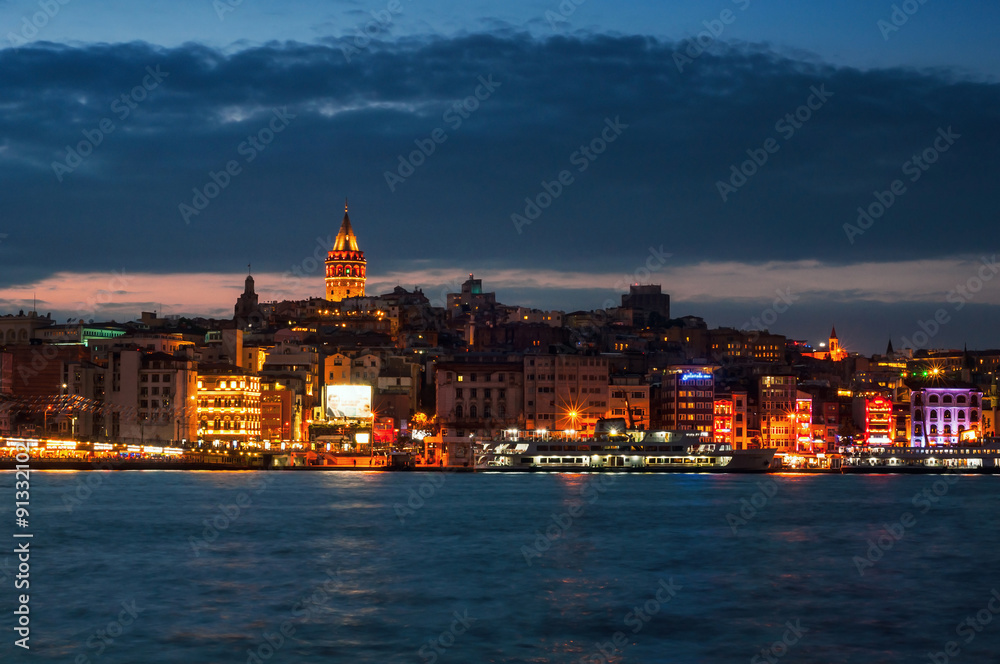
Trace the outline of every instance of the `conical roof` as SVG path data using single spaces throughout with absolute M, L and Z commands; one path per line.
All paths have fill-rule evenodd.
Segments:
M 345 211 L 341 226 L 334 243 L 333 247 L 333 251 L 360 251 L 358 246 L 357 239 L 352 227 L 349 217 L 346 202 L 345 203 Z

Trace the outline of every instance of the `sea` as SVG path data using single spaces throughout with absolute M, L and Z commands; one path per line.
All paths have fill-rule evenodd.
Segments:
M 31 473 L 27 523 L 16 524 L 14 472 L 0 472 L 0 536 L 8 542 L 0 553 L 0 662 L 136 663 L 411 662 L 416 663 L 523 662 L 527 663 L 782 662 L 1000 662 L 1000 476 L 476 473 L 95 471 Z M 15 643 L 28 606 L 28 650 Z M 26 572 L 14 549 L 30 541 Z

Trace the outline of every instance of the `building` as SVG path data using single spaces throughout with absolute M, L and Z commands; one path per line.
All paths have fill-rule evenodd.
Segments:
M 586 433 L 592 433 L 597 420 L 607 415 L 610 401 L 609 362 L 606 357 L 590 355 L 560 354 L 531 354 L 524 357 L 524 408 L 526 429 L 571 430 Z
M 728 364 L 736 362 L 778 362 L 784 359 L 787 338 L 784 336 L 756 330 L 745 331 L 732 328 L 719 328 L 708 331 L 704 343 L 712 361 Z
M 711 434 L 714 426 L 715 396 L 714 367 L 702 365 L 676 365 L 668 368 L 662 375 L 659 388 L 654 387 L 651 397 L 652 419 L 650 428 L 657 429 L 702 431 Z
M 622 309 L 631 310 L 632 314 L 632 325 L 636 327 L 659 326 L 665 325 L 670 318 L 670 296 L 661 292 L 661 286 L 657 284 L 649 285 L 641 285 L 635 284 L 629 286 L 629 293 L 621 296 Z
M 483 293 L 482 279 L 477 279 L 470 273 L 469 278 L 462 284 L 460 293 L 447 293 L 447 307 L 451 318 L 457 318 L 467 313 L 477 314 L 494 311 L 496 307 L 496 301 L 495 292 Z
M 733 400 L 731 395 L 723 395 L 714 400 L 713 426 L 712 433 L 713 440 L 718 443 L 727 443 L 734 446 L 734 425 Z
M 198 438 L 208 442 L 219 442 L 239 445 L 257 442 L 261 439 L 261 379 L 233 364 L 202 364 L 198 370 Z
M 743 390 L 734 390 L 732 393 L 732 408 L 733 426 L 732 443 L 735 449 L 748 449 L 751 436 L 749 428 L 749 420 L 748 416 L 749 408 L 749 398 L 747 392 Z
M 323 381 L 324 385 L 347 385 L 351 384 L 352 365 L 352 357 L 343 353 L 337 352 L 324 358 Z
M 611 376 L 609 415 L 615 418 L 625 418 L 630 427 L 646 428 L 649 422 L 650 408 L 650 386 L 642 374 L 616 374 Z
M 25 315 L 22 309 L 16 316 L 11 314 L 0 316 L 0 344 L 13 345 L 28 345 L 36 336 L 36 330 L 53 325 L 52 315 L 40 316 L 34 310 Z
M 907 384 L 911 389 L 911 445 L 915 447 L 954 446 L 977 441 L 982 438 L 982 410 L 983 392 L 971 384 L 945 379 L 938 379 L 927 383 L 912 382 Z
M 465 435 L 469 433 L 488 435 L 492 432 L 510 428 L 525 429 L 524 408 L 524 364 L 520 361 L 494 360 L 490 358 L 483 361 L 453 362 L 442 362 L 437 365 L 435 373 L 436 415 L 443 432 L 453 435 Z
M 177 356 L 157 351 L 132 350 L 126 349 L 109 353 L 103 382 L 106 410 L 103 420 L 103 437 L 118 441 L 145 443 L 174 443 L 195 438 L 197 417 L 196 401 L 197 389 L 197 373 L 193 356 L 189 351 L 181 351 Z
M 295 396 L 293 392 L 282 385 L 274 382 L 262 382 L 261 389 L 261 439 L 265 442 L 288 442 L 293 440 L 293 423 Z
M 360 249 L 348 215 L 347 206 L 345 202 L 345 211 L 341 226 L 325 263 L 326 267 L 326 299 L 333 302 L 338 302 L 350 297 L 364 296 L 366 279 L 366 261 L 363 253 Z
M 12 434 L 11 411 L 13 388 L 13 355 L 6 352 L 0 351 L 0 436 Z
M 796 395 L 794 421 L 796 449 L 800 451 L 812 451 L 815 443 L 813 420 L 813 398 L 808 392 L 797 391 Z M 825 443 L 819 446 L 825 449 Z
M 866 445 L 885 446 L 892 445 L 895 438 L 895 421 L 893 415 L 893 405 L 892 400 L 885 396 L 876 394 L 855 395 L 855 409 L 859 410 L 861 417 L 855 417 L 856 422 L 860 420 L 863 431 L 863 440 Z
M 847 358 L 847 351 L 842 348 L 834 326 L 832 327 L 826 350 L 817 351 L 810 353 L 803 353 L 804 356 L 808 356 L 822 360 L 830 360 L 834 362 L 839 362 Z
M 761 443 L 764 448 L 776 448 L 787 451 L 794 450 L 797 437 L 796 414 L 797 400 L 796 377 L 789 375 L 766 375 L 759 378 L 759 394 Z

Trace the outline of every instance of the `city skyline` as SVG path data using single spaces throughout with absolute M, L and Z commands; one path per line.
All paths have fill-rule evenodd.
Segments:
M 592 3 L 513 3 L 496 14 L 439 3 L 415 11 L 406 2 L 340 10 L 308 1 L 269 11 L 247 4 L 182 3 L 175 17 L 149 22 L 150 6 L 100 8 L 85 22 L 65 4 L 31 34 L 37 4 L 12 2 L 1 11 L 9 46 L 0 51 L 3 90 L 11 105 L 0 140 L 0 170 L 9 184 L 0 241 L 0 312 L 37 308 L 65 321 L 92 300 L 101 304 L 88 319 L 135 318 L 142 309 L 184 315 L 221 316 L 239 293 L 246 263 L 252 262 L 263 299 L 285 293 L 284 278 L 336 232 L 342 197 L 354 200 L 374 292 L 419 285 L 427 294 L 455 288 L 470 271 L 485 279 L 501 301 L 547 309 L 593 309 L 620 298 L 629 282 L 658 283 L 672 295 L 678 315 L 702 315 L 711 325 L 738 326 L 767 310 L 779 290 L 799 297 L 770 329 L 816 343 L 835 322 L 852 350 L 877 353 L 890 338 L 899 347 L 942 309 L 949 319 L 930 344 L 948 348 L 995 346 L 990 329 L 1000 323 L 1000 289 L 978 271 L 995 255 L 986 243 L 998 210 L 992 196 L 1000 91 L 985 29 L 997 9 L 982 3 L 963 13 L 924 3 L 893 19 L 894 8 L 847 3 L 837 8 L 780 10 L 742 1 L 692 4 L 682 9 L 639 3 L 614 15 Z M 648 258 L 670 256 L 646 277 Z M 312 285 L 288 297 L 321 296 Z

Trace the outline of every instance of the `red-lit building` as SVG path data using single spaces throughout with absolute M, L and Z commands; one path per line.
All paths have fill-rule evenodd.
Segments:
M 713 440 L 718 443 L 734 443 L 733 401 L 732 396 L 727 396 L 716 398 L 714 404 L 713 436 Z
M 892 415 L 892 401 L 886 397 L 877 395 L 865 399 L 865 429 L 864 440 L 867 445 L 891 445 L 894 438 L 894 421 Z
M 398 435 L 398 431 L 395 427 L 395 422 L 394 418 L 379 417 L 374 419 L 372 435 L 372 442 L 381 446 L 393 446 L 397 441 Z

